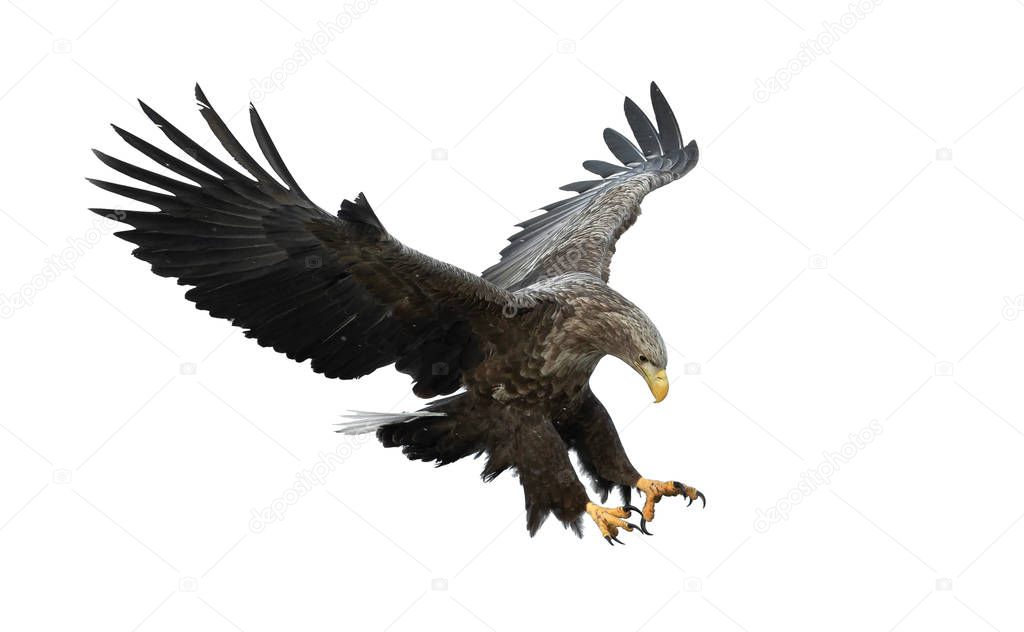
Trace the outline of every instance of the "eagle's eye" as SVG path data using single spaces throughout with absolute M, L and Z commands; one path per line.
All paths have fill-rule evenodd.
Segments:
M 645 355 L 641 354 L 639 357 L 639 362 L 642 363 L 646 363 L 649 361 L 647 357 Z

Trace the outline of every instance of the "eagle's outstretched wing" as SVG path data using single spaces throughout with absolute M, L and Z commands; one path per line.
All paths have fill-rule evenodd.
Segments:
M 153 272 L 193 287 L 185 294 L 197 307 L 247 330 L 245 335 L 300 362 L 310 358 L 312 369 L 329 377 L 352 379 L 393 363 L 417 382 L 414 392 L 423 397 L 452 392 L 460 386 L 461 371 L 478 361 L 480 353 L 475 321 L 509 306 L 524 308 L 523 300 L 475 275 L 407 248 L 387 233 L 361 193 L 354 202 L 344 201 L 335 217 L 313 204 L 290 175 L 255 109 L 250 108 L 251 123 L 258 145 L 280 182 L 272 176 L 238 143 L 197 85 L 196 96 L 202 115 L 218 140 L 248 175 L 241 173 L 204 149 L 143 103 L 143 111 L 177 147 L 209 171 L 197 168 L 118 127 L 113 128 L 131 146 L 190 183 L 146 170 L 97 151 L 97 156 L 108 166 L 163 193 L 97 180 L 89 180 L 103 189 L 159 208 L 158 212 L 90 209 L 134 227 L 117 235 L 139 247 L 132 254 L 151 264 Z
M 484 278 L 503 288 L 521 288 L 542 279 L 572 272 L 587 272 L 608 280 L 610 262 L 618 237 L 636 221 L 641 200 L 650 191 L 682 177 L 698 163 L 698 150 L 695 140 L 685 146 L 673 112 L 656 84 L 651 83 L 651 96 L 657 127 L 630 98 L 625 99 L 625 115 L 640 148 L 614 129 L 605 129 L 604 138 L 610 150 L 624 166 L 596 160 L 584 161 L 584 168 L 602 178 L 571 183 L 560 188 L 579 194 L 542 207 L 543 213 L 517 225 L 523 229 L 508 239 L 511 243 L 501 253 L 501 260 L 482 274 Z

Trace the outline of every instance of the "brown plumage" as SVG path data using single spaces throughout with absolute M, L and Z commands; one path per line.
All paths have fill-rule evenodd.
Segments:
M 196 96 L 206 123 L 244 173 L 214 157 L 146 105 L 142 109 L 172 143 L 207 170 L 200 169 L 115 126 L 114 130 L 131 146 L 184 179 L 169 178 L 96 151 L 106 165 L 163 193 L 91 179 L 99 187 L 158 208 L 157 212 L 91 209 L 133 227 L 117 235 L 138 246 L 132 254 L 150 264 L 153 272 L 192 287 L 184 295 L 199 308 L 245 329 L 246 335 L 332 378 L 351 379 L 390 364 L 411 377 L 419 397 L 447 396 L 429 403 L 422 412 L 397 414 L 359 413 L 340 430 L 349 433 L 375 432 L 385 447 L 400 447 L 409 458 L 445 464 L 473 454 L 487 454 L 483 475 L 488 481 L 507 469 L 515 469 L 525 490 L 528 530 L 534 534 L 549 513 L 578 532 L 581 515 L 588 511 L 608 538 L 616 536 L 616 522 L 590 503 L 567 455 L 573 449 L 603 499 L 618 485 L 628 503 L 632 486 L 649 494 L 643 517 L 652 519 L 654 501 L 668 493 L 646 484 L 627 458 L 607 412 L 588 387 L 589 377 L 603 355 L 615 355 L 642 374 L 659 400 L 667 393 L 665 345 L 645 313 L 606 284 L 617 239 L 637 218 L 645 194 L 685 175 L 698 162 L 696 143 L 683 145 L 674 115 L 656 85 L 650 85 L 657 127 L 627 98 L 624 110 L 639 147 L 611 129 L 604 132 L 607 143 L 622 165 L 590 160 L 583 167 L 600 177 L 562 187 L 577 194 L 544 207 L 543 213 L 521 224 L 499 262 L 478 276 L 410 249 L 390 235 L 361 193 L 332 215 L 310 201 L 285 166 L 255 109 L 250 109 L 251 124 L 259 146 L 276 179 L 239 144 L 197 85 Z M 695 498 L 698 492 L 678 484 L 679 492 Z

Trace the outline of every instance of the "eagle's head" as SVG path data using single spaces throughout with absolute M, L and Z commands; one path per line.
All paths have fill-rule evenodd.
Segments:
M 593 282 L 573 300 L 575 311 L 572 321 L 566 324 L 566 328 L 581 345 L 586 353 L 599 357 L 609 355 L 616 357 L 631 367 L 643 377 L 657 402 L 661 402 L 668 395 L 669 385 L 666 373 L 667 353 L 664 340 L 650 318 L 636 305 L 604 284 Z
M 654 397 L 656 403 L 662 401 L 668 394 L 669 384 L 666 372 L 667 354 L 665 344 L 658 330 L 644 312 L 631 304 L 626 308 L 611 314 L 611 318 L 619 323 L 618 335 L 612 338 L 607 352 L 625 362 L 644 378 Z

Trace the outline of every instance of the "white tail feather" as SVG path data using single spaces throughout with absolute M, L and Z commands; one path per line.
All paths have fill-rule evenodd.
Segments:
M 354 410 L 343 416 L 349 421 L 338 422 L 338 434 L 355 435 L 373 432 L 383 426 L 399 423 L 405 423 L 419 418 L 430 417 L 443 417 L 447 415 L 443 412 L 421 411 L 394 413 L 359 411 Z

